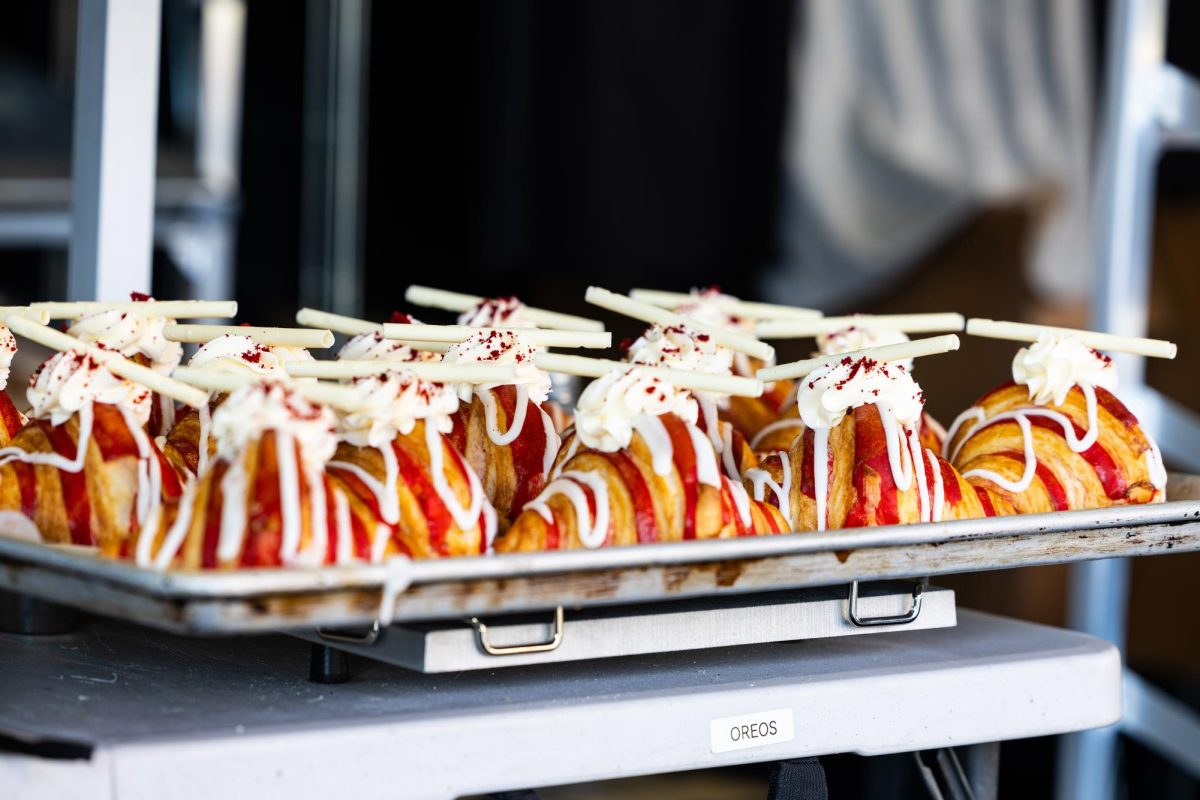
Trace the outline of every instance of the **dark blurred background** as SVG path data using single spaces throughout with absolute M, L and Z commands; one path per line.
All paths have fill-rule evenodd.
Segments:
M 479 294 L 517 294 L 531 304 L 586 314 L 585 286 L 683 288 L 716 284 L 742 297 L 872 312 L 957 310 L 967 315 L 1086 326 L 1092 275 L 1069 210 L 1089 207 L 1108 4 L 1103 2 L 964 2 L 958 12 L 921 2 L 637 0 L 531 2 L 164 0 L 163 13 L 154 294 L 165 297 L 232 291 L 247 322 L 287 325 L 300 304 L 380 319 L 402 305 L 403 287 L 415 282 Z M 4 303 L 65 296 L 76 3 L 10 3 L 0 30 L 0 264 Z M 1200 242 L 1200 176 L 1195 155 L 1172 155 L 1161 161 L 1155 213 L 1150 334 L 1179 342 L 1181 358 L 1150 366 L 1150 381 L 1195 410 L 1200 337 L 1192 321 L 1200 283 L 1193 261 Z M 1200 696 L 1200 628 L 1200 600 L 1187 589 L 1200 569 L 1195 555 L 1135 562 L 1127 659 L 1138 671 L 1195 705 Z M 1044 568 L 948 578 L 965 605 L 1055 624 L 1064 623 L 1065 568 Z M 932 412 L 946 421 L 1007 373 L 1011 344 L 968 339 L 959 358 L 923 360 L 919 373 Z M 920 796 L 908 760 L 844 757 L 826 760 L 835 797 Z M 1200 798 L 1199 785 L 1132 741 L 1123 743 L 1122 790 L 1136 797 Z M 745 770 L 607 787 L 610 796 L 759 796 L 759 773 Z M 1004 745 L 1002 796 L 1050 797 L 1056 743 L 1039 740 Z M 1200 70 L 1200 9 L 1178 1 L 1170 7 L 1168 60 L 1195 74 Z M 781 360 L 804 356 L 812 342 L 783 345 Z M 617 340 L 636 328 L 613 319 Z

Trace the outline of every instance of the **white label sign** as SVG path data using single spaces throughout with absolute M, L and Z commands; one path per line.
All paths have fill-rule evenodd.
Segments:
M 794 727 L 792 709 L 785 708 L 736 716 L 714 719 L 710 723 L 710 734 L 711 752 L 716 753 L 749 748 L 790 741 L 794 739 Z

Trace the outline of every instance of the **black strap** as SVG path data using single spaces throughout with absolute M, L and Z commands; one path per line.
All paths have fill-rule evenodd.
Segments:
M 816 757 L 805 758 L 776 762 L 770 766 L 768 800 L 828 800 L 828 792 L 824 770 Z

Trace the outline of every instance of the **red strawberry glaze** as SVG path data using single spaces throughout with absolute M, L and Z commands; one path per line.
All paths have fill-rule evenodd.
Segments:
M 1109 454 L 1098 442 L 1079 454 L 1091 465 L 1102 485 L 1109 499 L 1118 500 L 1125 498 L 1128 491 L 1128 487 L 1122 471 Z M 1031 415 L 1027 418 L 1032 425 L 1051 431 L 1065 440 L 1065 435 L 1062 426 L 1053 420 L 1039 416 Z M 1075 437 L 1080 440 L 1085 435 L 1085 431 L 1072 421 Z
M 800 475 L 800 488 L 802 493 L 811 499 L 815 500 L 816 493 L 815 486 L 815 472 L 814 468 L 815 454 L 815 434 L 813 430 L 806 427 L 802 435 L 802 455 Z
M 453 448 L 460 453 L 465 453 L 467 446 L 467 430 L 471 406 L 460 404 L 452 416 L 452 429 L 446 436 Z
M 989 494 L 984 488 L 977 486 L 972 486 L 978 496 L 985 515 L 987 517 L 994 517 L 996 513 Z
M 1123 423 L 1127 429 L 1133 429 L 1139 425 L 1137 418 L 1125 407 L 1123 403 L 1103 387 L 1096 387 L 1095 391 L 1098 405 L 1106 410 L 1109 414 Z M 1077 387 L 1074 391 L 1078 391 Z
M 1065 492 L 1061 484 L 1054 475 L 1052 471 L 1038 461 L 1035 468 L 1037 478 L 1041 481 L 1047 492 L 1056 511 L 1068 510 L 1070 506 Z M 1007 451 L 999 454 L 1024 464 L 1024 456 L 1023 452 Z
M 658 540 L 657 528 L 651 496 L 644 478 L 638 468 L 624 452 L 617 452 L 604 454 L 607 459 L 617 470 L 630 493 L 634 510 L 635 522 L 639 543 L 650 543 Z
M 6 391 L 0 390 L 0 421 L 2 421 L 9 438 L 14 436 L 22 429 L 21 417 L 11 398 Z
M 83 470 L 72 472 L 57 469 L 72 543 L 80 545 L 92 545 L 96 544 L 91 528 L 90 507 L 85 474 Z M 76 457 L 76 444 L 71 438 L 64 426 L 52 426 L 49 421 L 44 420 L 38 422 L 56 454 L 65 459 L 72 460 Z
M 962 495 L 957 473 L 951 465 L 946 460 L 936 457 L 942 478 L 944 503 L 953 507 L 962 501 Z
M 674 464 L 682 479 L 685 501 L 685 511 L 683 539 L 688 540 L 696 538 L 696 511 L 698 488 L 696 457 L 691 438 L 684 422 L 673 414 L 664 414 L 659 417 L 668 433 L 672 444 Z
M 513 509 L 519 509 L 539 494 L 545 486 L 543 467 L 547 441 L 541 417 L 542 411 L 537 405 L 527 399 L 526 414 L 523 427 L 520 433 L 509 446 L 516 480 L 516 489 L 513 500 Z M 492 390 L 499 401 L 510 424 L 515 417 L 517 393 L 514 385 L 502 385 Z
M 113 405 L 98 403 L 93 403 L 94 420 L 92 437 L 100 451 L 102 457 L 106 462 L 118 458 L 128 456 L 139 457 L 139 450 L 135 439 L 119 409 Z
M 471 483 L 468 472 L 468 468 L 459 452 L 451 448 L 444 448 L 444 452 L 448 452 L 450 460 L 453 461 L 463 482 L 470 488 Z M 485 553 L 488 547 L 485 514 L 481 506 L 481 511 L 476 523 L 479 528 L 480 533 L 479 548 L 479 553 Z
M 556 515 L 551 512 L 549 520 L 543 519 L 546 527 L 545 540 L 545 549 L 550 550 L 560 549 L 561 544 L 561 537 Z
M 37 495 L 37 481 L 35 467 L 30 464 L 19 461 L 10 462 L 16 476 L 21 499 L 21 512 L 31 520 L 35 520 Z
M 226 461 L 217 461 L 212 468 L 211 486 L 205 518 L 205 526 L 203 534 L 201 550 L 201 567 L 206 568 L 215 568 L 219 566 L 217 558 L 217 551 L 220 529 L 221 511 L 224 500 L 222 493 L 219 489 L 229 466 Z
M 420 506 L 426 521 L 431 549 L 440 555 L 449 555 L 447 533 L 453 522 L 448 510 L 438 494 L 429 477 L 417 462 L 402 448 L 393 443 L 392 447 L 396 454 L 399 467 L 400 478 L 412 493 Z
M 856 502 L 847 515 L 843 527 L 857 527 L 875 525 L 899 524 L 898 499 L 899 492 L 893 478 L 885 436 L 878 410 L 872 405 L 865 405 L 854 409 L 855 419 L 855 464 L 851 481 L 856 491 Z M 866 481 L 868 468 L 879 477 L 879 505 L 868 509 L 867 502 Z
M 282 562 L 281 553 L 283 537 L 282 504 L 276 437 L 267 431 L 259 442 L 259 458 L 256 477 L 249 500 L 247 514 L 247 528 L 240 563 L 243 567 L 279 566 Z

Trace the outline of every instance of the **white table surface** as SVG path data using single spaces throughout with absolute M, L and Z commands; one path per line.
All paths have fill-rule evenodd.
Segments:
M 0 735 L 24 742 L 61 742 L 67 758 L 50 759 L 15 753 L 0 754 L 0 785 L 15 790 L 14 797 L 158 798 L 236 798 L 353 796 L 434 798 L 841 752 L 881 754 L 1061 733 L 1112 724 L 1121 714 L 1120 659 L 1114 646 L 1086 635 L 962 610 L 955 628 L 427 676 L 357 658 L 351 683 L 323 686 L 307 682 L 308 644 L 282 636 L 214 640 L 186 639 L 114 623 L 96 621 L 73 635 L 37 638 L 0 634 Z M 713 754 L 709 724 L 715 719 L 791 709 L 794 739 Z

